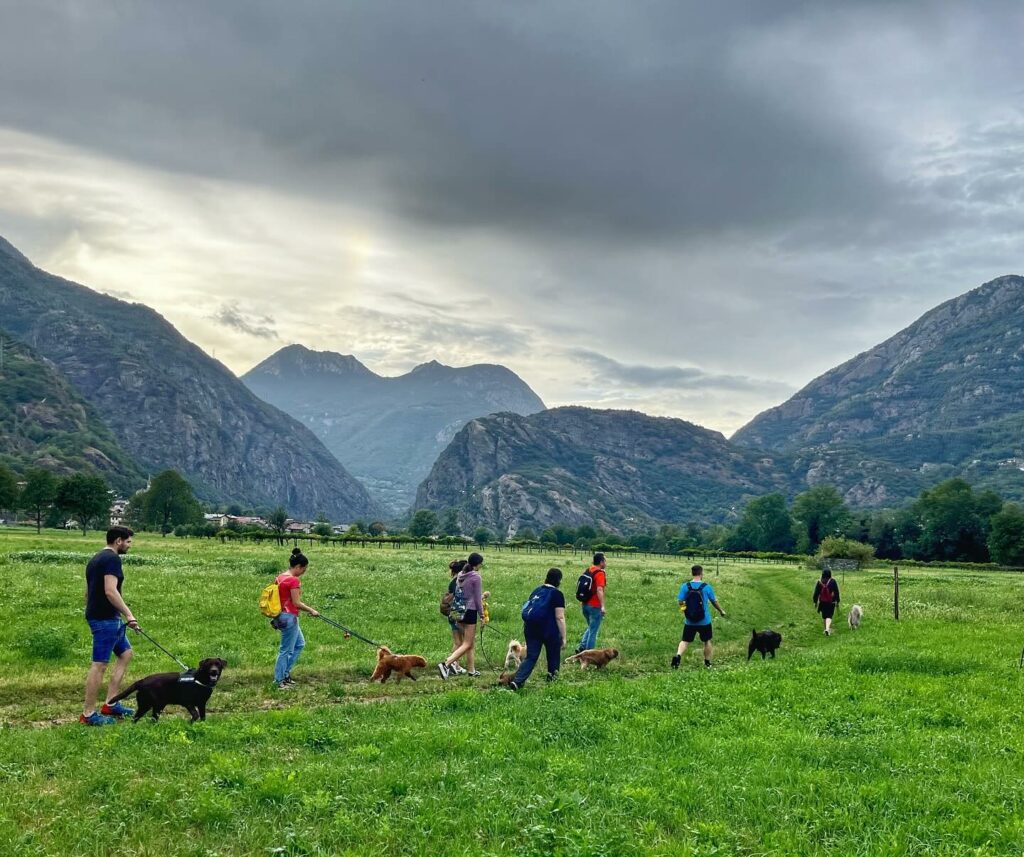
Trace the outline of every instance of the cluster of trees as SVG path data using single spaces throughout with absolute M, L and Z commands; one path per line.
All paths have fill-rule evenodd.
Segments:
M 27 468 L 22 482 L 7 468 L 0 466 L 0 509 L 24 513 L 36 526 L 38 532 L 44 527 L 63 527 L 68 520 L 74 520 L 84 535 L 91 529 L 105 527 L 109 521 L 114 493 L 102 477 L 80 472 L 62 478 L 43 468 Z M 155 477 L 147 490 L 136 494 L 128 505 L 125 515 L 128 525 L 138 529 L 152 529 L 166 534 L 179 525 L 203 523 L 203 513 L 189 483 L 175 471 L 168 470 Z
M 21 484 L 8 468 L 0 466 L 0 508 L 13 512 L 22 512 L 36 524 L 38 531 L 44 526 L 62 526 L 67 519 L 74 519 L 85 534 L 92 527 L 101 525 L 108 519 L 111 503 L 111 491 L 102 477 L 85 474 L 75 474 L 62 478 L 42 468 L 28 468 Z
M 408 528 L 408 534 L 414 538 L 426 538 L 432 536 L 439 536 L 458 537 L 463 535 L 456 510 L 449 509 L 442 520 L 433 510 L 422 509 L 415 512 Z M 485 527 L 479 527 L 470 535 L 477 544 L 488 544 L 494 540 L 494 534 Z
M 824 539 L 834 536 L 872 545 L 878 558 L 896 560 L 994 562 L 1005 565 L 1024 565 L 1024 509 L 989 490 L 975 491 L 968 482 L 955 477 L 922 492 L 916 500 L 901 508 L 855 513 L 847 508 L 835 487 L 820 484 L 797 496 L 789 507 L 781 494 L 771 494 L 753 500 L 745 508 L 738 523 L 727 534 L 721 546 L 732 551 L 773 551 L 814 553 Z

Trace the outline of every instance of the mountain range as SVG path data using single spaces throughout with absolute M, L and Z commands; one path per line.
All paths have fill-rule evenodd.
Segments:
M 904 330 L 810 382 L 786 402 L 763 413 L 733 435 L 733 442 L 794 457 L 795 477 L 806 483 L 826 481 L 838 486 L 854 506 L 873 506 L 899 503 L 945 477 L 959 476 L 1015 499 L 1024 499 L 1024 306 L 1024 277 L 1005 275 L 934 308 Z
M 313 351 L 297 344 L 281 349 L 241 377 L 253 393 L 297 419 L 315 433 L 346 468 L 361 480 L 392 516 L 401 516 L 412 505 L 418 486 L 452 438 L 470 419 L 504 411 L 527 415 L 544 410 L 544 403 L 517 374 L 500 365 L 476 365 L 454 368 L 432 361 L 398 377 L 383 377 L 371 371 L 353 356 Z
M 729 520 L 749 498 L 773 490 L 791 495 L 821 481 L 836 485 L 852 507 L 895 506 L 948 476 L 960 476 L 1012 499 L 1024 500 L 1024 278 L 1006 275 L 944 303 L 889 339 L 813 380 L 789 400 L 760 414 L 730 438 L 681 420 L 574 407 L 548 409 L 523 380 L 502 366 L 447 367 L 432 361 L 396 378 L 381 377 L 350 356 L 290 345 L 239 378 L 187 340 L 151 308 L 115 299 L 42 271 L 0 237 L 0 321 L 4 363 L 0 373 L 0 461 L 20 472 L 35 464 L 60 472 L 92 469 L 124 492 L 144 484 L 145 475 L 173 467 L 192 483 L 202 500 L 267 508 L 283 504 L 294 516 L 311 517 L 321 511 L 336 522 L 383 515 L 398 519 L 409 508 L 456 509 L 465 530 L 481 524 L 502 533 L 557 523 L 598 525 L 627 531 L 660 522 Z
M 560 408 L 525 419 L 502 415 L 472 421 L 444 452 L 417 494 L 417 508 L 457 508 L 465 525 L 483 525 L 510 532 L 523 525 L 598 522 L 617 530 L 652 521 L 727 520 L 748 497 L 778 489 L 790 496 L 822 481 L 837 486 L 852 507 L 897 506 L 944 478 L 958 475 L 1011 499 L 1024 500 L 1024 278 L 1006 275 L 941 305 L 889 339 L 814 380 L 786 402 L 759 415 L 729 439 L 678 420 L 659 420 L 632 413 Z
M 259 507 L 285 506 L 292 514 L 308 517 L 321 512 L 340 522 L 378 512 L 363 485 L 354 479 L 307 428 L 251 393 L 229 370 L 186 339 L 171 324 L 146 306 L 121 301 L 42 271 L 0 237 L 0 323 L 13 336 L 50 362 L 107 426 L 123 450 L 148 474 L 173 467 L 192 483 L 199 497 L 209 501 L 232 501 Z
M 638 412 L 561 407 L 526 417 L 505 413 L 471 421 L 452 441 L 418 491 L 416 507 L 440 510 L 457 508 L 464 531 L 483 525 L 508 536 L 525 527 L 542 529 L 552 524 L 595 524 L 613 531 L 633 531 L 662 521 L 682 522 L 700 518 L 723 519 L 734 513 L 747 499 L 776 490 L 790 491 L 790 476 L 765 454 L 730 443 L 722 434 L 678 419 L 652 417 Z
M 129 492 L 145 482 L 145 477 L 92 407 L 68 382 L 55 366 L 24 344 L 13 339 L 7 331 L 0 330 L 0 436 L 0 463 L 20 474 L 30 467 L 40 467 L 61 475 L 83 472 L 97 473 L 120 492 Z

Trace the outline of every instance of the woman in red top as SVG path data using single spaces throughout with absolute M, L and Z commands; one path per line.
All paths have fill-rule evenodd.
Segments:
M 301 597 L 301 576 L 306 572 L 309 562 L 297 546 L 292 552 L 289 563 L 289 570 L 279 575 L 275 580 L 278 584 L 282 610 L 276 620 L 276 625 L 281 632 L 281 644 L 275 667 L 275 682 L 280 690 L 290 690 L 294 685 L 291 675 L 291 670 L 304 647 L 304 637 L 299 625 L 299 612 L 303 611 L 318 617 L 318 611 L 302 602 Z

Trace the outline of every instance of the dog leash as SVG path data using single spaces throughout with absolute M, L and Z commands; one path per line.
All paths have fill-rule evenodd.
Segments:
M 341 630 L 347 635 L 354 637 L 374 647 L 379 647 L 382 645 L 359 634 L 353 630 L 340 623 L 328 618 L 321 613 L 316 617 Z
M 161 651 L 173 660 L 187 672 L 191 672 L 192 668 L 188 667 L 185 663 L 176 657 L 149 635 L 139 627 L 132 630 L 134 630 L 148 640 Z

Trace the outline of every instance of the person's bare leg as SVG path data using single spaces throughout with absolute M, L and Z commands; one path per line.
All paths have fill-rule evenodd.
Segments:
M 476 625 L 467 625 L 464 630 L 465 640 L 465 644 L 468 648 L 466 654 L 466 668 L 471 673 L 475 671 L 475 647 Z
M 704 658 L 706 662 L 710 662 L 712 657 L 712 642 L 709 640 L 703 644 L 703 650 Z
M 832 619 L 827 617 L 824 621 L 825 621 L 825 633 L 829 636 L 831 632 Z
M 87 716 L 93 713 L 97 710 L 97 698 L 107 667 L 107 663 L 99 662 L 92 662 L 87 676 L 84 705 L 83 714 Z
M 688 643 L 682 640 L 677 647 L 677 655 L 681 658 L 685 653 L 688 647 Z
M 125 673 L 133 655 L 133 650 L 129 649 L 117 657 L 111 675 L 107 690 L 106 701 L 108 701 L 120 693 L 122 683 Z
M 463 644 L 464 640 L 464 636 L 462 632 L 456 628 L 456 629 L 452 631 L 453 643 L 452 653 L 456 650 Z

